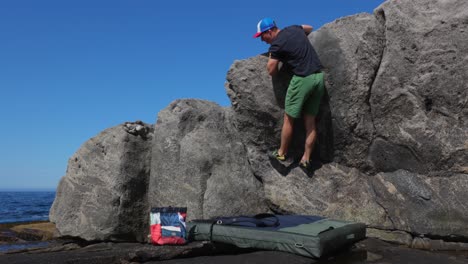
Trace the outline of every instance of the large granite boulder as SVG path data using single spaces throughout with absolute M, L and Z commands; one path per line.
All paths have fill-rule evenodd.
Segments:
M 154 133 L 146 126 L 130 124 L 109 129 L 87 142 L 70 160 L 66 176 L 61 180 L 50 217 L 62 234 L 81 237 L 90 240 L 102 239 L 143 241 L 148 231 L 148 208 L 158 206 L 188 206 L 188 219 L 266 212 L 312 214 L 363 222 L 374 228 L 374 233 L 388 234 L 387 230 L 396 230 L 406 242 L 411 235 L 424 235 L 449 239 L 468 238 L 468 211 L 465 204 L 468 197 L 468 88 L 466 84 L 468 79 L 468 2 L 464 0 L 441 1 L 431 0 L 389 0 L 376 9 L 374 14 L 363 14 L 342 18 L 324 26 L 309 36 L 325 68 L 327 92 L 323 100 L 318 117 L 318 141 L 312 157 L 317 166 L 313 173 L 305 173 L 296 164 L 303 152 L 304 130 L 300 119 L 295 122 L 295 132 L 287 164 L 279 165 L 267 157 L 279 144 L 286 89 L 292 74 L 285 65 L 273 79 L 266 72 L 267 57 L 259 56 L 234 62 L 227 75 L 226 91 L 232 103 L 232 108 L 223 108 L 214 103 L 200 100 L 177 100 L 159 113 Z
M 467 237 L 466 222 L 468 215 L 462 202 L 468 193 L 458 186 L 466 186 L 468 153 L 467 104 L 468 99 L 466 82 L 468 67 L 466 63 L 468 34 L 460 34 L 466 31 L 468 22 L 468 2 L 455 0 L 449 4 L 443 1 L 418 0 L 414 1 L 388 1 L 375 10 L 374 15 L 361 14 L 340 19 L 326 25 L 309 36 L 325 68 L 328 95 L 323 102 L 319 116 L 319 137 L 315 159 L 325 161 L 334 160 L 315 171 L 312 180 L 294 164 L 279 169 L 267 160 L 268 151 L 278 147 L 284 95 L 288 80 L 287 68 L 279 76 L 270 80 L 265 69 L 267 58 L 259 56 L 234 63 L 228 73 L 226 88 L 236 114 L 235 121 L 249 152 L 249 158 L 254 174 L 263 179 L 266 198 L 272 209 L 277 212 L 318 214 L 345 219 L 362 221 L 377 229 L 400 230 L 413 234 L 423 234 L 449 237 L 456 235 Z M 297 131 L 291 156 L 297 158 L 303 136 Z
M 151 175 L 149 186 L 149 203 L 151 207 L 165 206 L 188 207 L 188 219 L 199 219 L 225 215 L 252 214 L 264 212 L 268 209 L 265 202 L 261 183 L 253 174 L 248 162 L 246 151 L 232 122 L 232 112 L 214 103 L 200 100 L 177 100 L 159 113 L 156 125 L 152 152 Z
M 151 146 L 153 135 L 152 127 L 141 122 L 126 123 L 106 130 L 84 143 L 76 153 L 69 159 L 67 172 L 58 185 L 56 196 L 50 212 L 50 220 L 55 223 L 61 235 L 78 237 L 88 240 L 115 240 L 146 241 L 146 236 L 148 232 L 147 189 L 150 174 Z

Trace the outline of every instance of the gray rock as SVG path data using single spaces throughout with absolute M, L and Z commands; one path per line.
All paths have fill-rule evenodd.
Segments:
M 67 171 L 66 175 L 60 181 L 55 199 L 50 212 L 50 220 L 55 223 L 57 228 L 61 235 L 78 237 L 88 240 L 121 240 L 146 241 L 146 236 L 148 232 L 147 189 L 149 178 L 151 146 L 153 135 L 152 128 L 144 123 L 146 134 L 136 135 L 128 133 L 126 127 L 130 123 L 126 123 L 106 130 L 83 144 L 80 148 L 69 160 Z
M 320 118 L 332 124 L 327 126 L 318 128 L 327 129 L 324 133 L 328 135 L 332 144 L 327 145 L 328 151 L 335 161 L 347 166 L 367 169 L 368 165 L 367 159 L 369 146 L 375 136 L 375 129 L 369 100 L 374 82 L 381 63 L 384 49 L 384 28 L 381 23 L 376 17 L 369 14 L 361 14 L 337 20 L 324 26 L 309 36 L 318 53 L 326 74 L 326 86 L 330 100 L 322 102 L 332 114 L 321 112 L 320 114 L 327 114 L 330 118 Z
M 352 169 L 333 163 L 325 165 L 314 173 L 313 177 L 311 178 L 299 168 L 295 167 L 285 176 L 275 173 L 264 179 L 264 183 L 265 195 L 276 211 L 288 213 L 319 215 L 326 216 L 337 219 L 345 219 L 353 221 L 390 226 L 390 223 L 384 208 L 379 205 L 374 192 L 373 187 L 368 181 L 368 177 L 360 172 L 356 169 Z
M 233 120 L 236 130 L 239 131 L 241 141 L 245 146 L 247 151 L 247 155 L 254 174 L 261 179 L 270 174 L 271 166 L 266 165 L 268 160 L 265 154 L 273 150 L 273 147 L 277 145 L 281 129 L 280 121 L 282 117 L 283 113 L 279 107 L 276 99 L 271 80 L 266 71 L 266 66 L 267 58 L 262 56 L 258 56 L 247 60 L 239 61 L 235 61 L 228 71 L 227 80 L 225 87 L 232 104 L 232 108 L 235 112 Z
M 468 87 L 466 81 L 468 77 L 468 33 L 468 2 L 463 0 L 439 1 L 418 0 L 416 1 L 388 1 L 375 10 L 375 14 L 385 25 L 385 49 L 381 65 L 372 88 L 370 100 L 377 140 L 372 143 L 369 159 L 377 171 L 392 171 L 403 169 L 423 174 L 435 171 L 448 175 L 465 172 L 468 159 L 468 106 Z
M 468 199 L 468 192 L 465 187 L 468 186 L 468 177 L 462 174 L 445 177 L 438 176 L 428 177 L 424 175 L 417 174 L 402 170 L 390 173 L 381 173 L 371 179 L 377 196 L 377 202 L 385 208 L 388 218 L 392 224 L 389 229 L 403 230 L 415 234 L 426 234 L 430 236 L 443 236 L 449 238 L 452 236 L 459 236 L 468 237 L 468 231 L 465 226 L 468 220 L 468 212 L 466 202 Z
M 231 113 L 229 109 L 225 109 L 214 103 L 200 100 L 177 100 L 159 113 L 155 130 L 152 154 L 151 177 L 149 185 L 149 204 L 153 207 L 167 206 L 188 207 L 188 219 L 207 218 L 223 215 L 254 214 L 264 212 L 268 209 L 265 204 L 263 192 L 260 182 L 253 175 L 246 156 L 246 151 L 231 123 Z

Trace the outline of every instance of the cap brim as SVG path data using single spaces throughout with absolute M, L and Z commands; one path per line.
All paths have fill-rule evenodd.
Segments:
M 258 33 L 254 34 L 253 38 L 257 38 L 261 36 L 262 32 L 256 32 Z

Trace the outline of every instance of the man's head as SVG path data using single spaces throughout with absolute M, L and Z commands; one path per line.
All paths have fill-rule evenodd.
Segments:
M 265 18 L 261 20 L 260 20 L 257 25 L 257 32 L 254 36 L 254 38 L 262 37 L 261 38 L 261 40 L 269 44 L 271 43 L 274 38 L 275 38 L 278 31 L 276 24 L 273 19 L 269 18 Z

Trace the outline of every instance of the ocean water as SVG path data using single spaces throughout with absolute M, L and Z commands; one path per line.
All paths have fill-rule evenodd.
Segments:
M 0 191 L 0 223 L 24 222 L 31 221 L 44 221 L 49 220 L 49 212 L 55 197 L 55 191 Z

